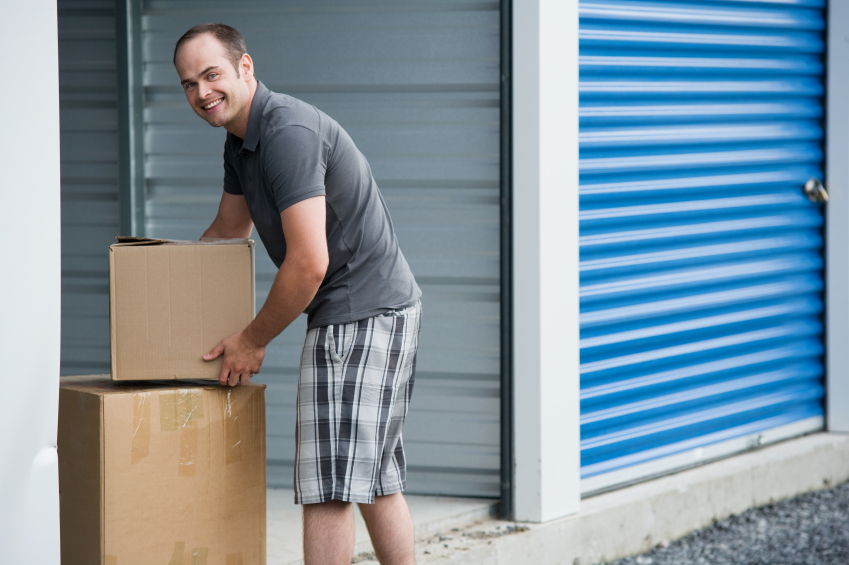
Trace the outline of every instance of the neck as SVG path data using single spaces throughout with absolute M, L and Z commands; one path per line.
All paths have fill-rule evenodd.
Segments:
M 235 118 L 231 123 L 226 125 L 225 129 L 232 134 L 242 139 L 244 139 L 247 130 L 252 102 L 257 89 L 257 80 L 252 76 L 248 84 L 249 91 L 247 102 L 240 113 Z

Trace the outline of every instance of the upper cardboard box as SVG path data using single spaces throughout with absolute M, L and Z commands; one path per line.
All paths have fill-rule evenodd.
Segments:
M 180 241 L 142 238 L 120 238 L 110 248 L 110 296 L 111 376 L 116 380 L 217 379 L 221 361 L 204 362 L 201 357 L 223 338 L 244 328 L 253 319 L 255 311 L 255 289 L 254 244 L 253 240 Z

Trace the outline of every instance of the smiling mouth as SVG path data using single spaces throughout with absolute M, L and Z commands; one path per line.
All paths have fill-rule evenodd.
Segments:
M 200 107 L 205 110 L 210 110 L 218 105 L 222 102 L 223 102 L 224 98 L 223 97 L 209 103 Z

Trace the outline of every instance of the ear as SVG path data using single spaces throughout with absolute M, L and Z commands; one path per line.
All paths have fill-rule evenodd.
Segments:
M 249 79 L 253 77 L 254 68 L 252 59 L 249 54 L 246 53 L 242 55 L 239 65 L 241 73 L 243 73 L 246 79 Z

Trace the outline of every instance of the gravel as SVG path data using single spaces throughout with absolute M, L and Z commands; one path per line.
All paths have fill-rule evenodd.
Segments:
M 849 565 L 849 482 L 836 487 L 803 495 L 744 512 L 715 522 L 710 526 L 692 533 L 672 543 L 662 543 L 649 552 L 612 562 L 607 565 Z

